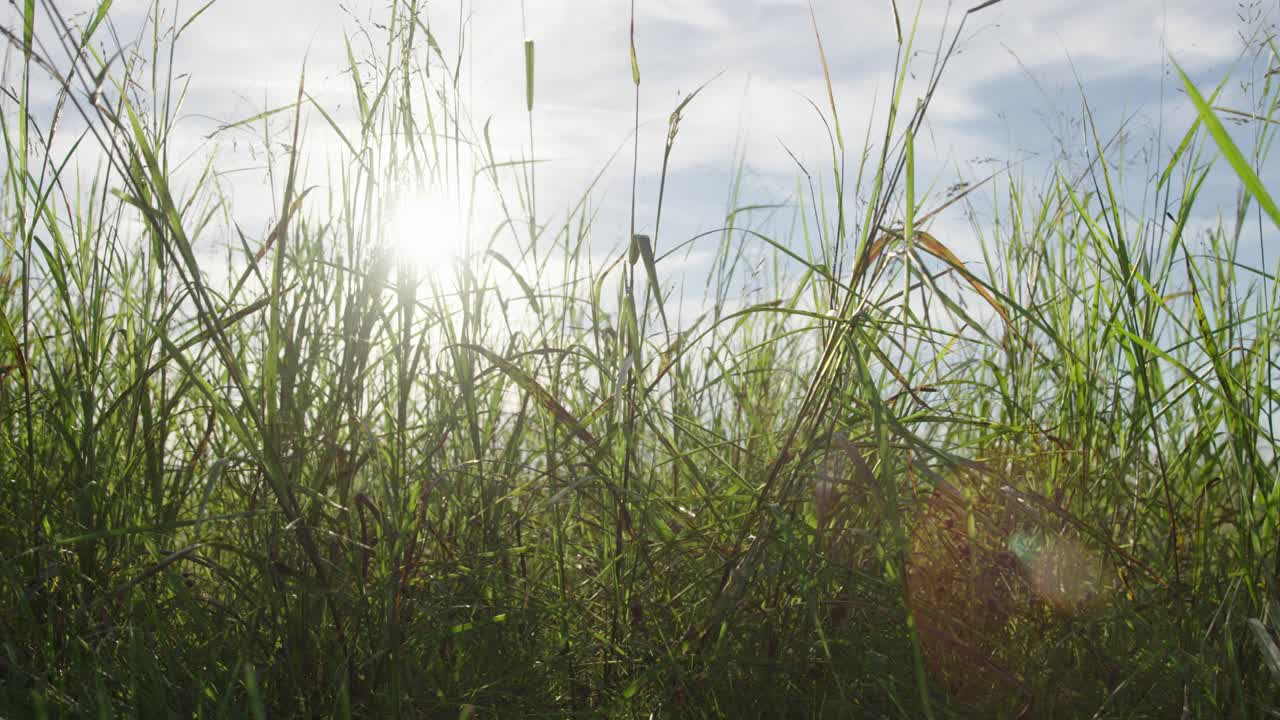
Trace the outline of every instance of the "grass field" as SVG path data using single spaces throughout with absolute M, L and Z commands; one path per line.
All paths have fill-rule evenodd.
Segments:
M 1265 182 L 1280 102 L 1275 45 L 1255 37 L 1250 107 L 1231 106 L 1172 72 L 1196 122 L 1172 133 L 1133 204 L 1107 130 L 1082 117 L 1084 166 L 1032 180 L 1012 169 L 943 194 L 917 172 L 916 142 L 948 58 L 913 68 L 913 8 L 902 7 L 894 91 L 882 125 L 859 146 L 842 132 L 835 96 L 814 99 L 831 129 L 831 159 L 788 205 L 790 235 L 732 214 L 706 238 L 664 236 L 662 215 L 632 219 L 631 244 L 612 253 L 597 238 L 592 187 L 577 204 L 536 214 L 537 164 L 499 155 L 459 109 L 461 79 L 417 0 L 393 2 L 375 30 L 386 53 L 350 61 L 350 123 L 312 96 L 300 75 L 295 99 L 230 127 L 278 148 L 264 157 L 274 212 L 262 232 L 238 224 L 212 164 L 194 168 L 172 144 L 185 91 L 201 77 L 174 77 L 166 61 L 194 17 L 169 13 L 124 53 L 110 35 L 111 2 L 68 23 L 52 2 L 17 2 L 2 115 L 5 154 L 0 251 L 0 717 L 784 717 L 1263 718 L 1280 714 L 1280 474 L 1275 426 L 1280 303 L 1274 267 L 1242 250 L 1276 237 L 1280 214 Z M 667 169 L 679 156 L 680 120 L 698 109 L 696 92 L 674 107 L 663 155 L 628 146 L 615 163 Z M 933 219 L 969 211 L 986 263 L 962 263 Z M 670 268 L 692 241 L 712 249 L 705 302 L 675 304 L 703 288 Z M 463 236 L 456 263 L 437 253 L 416 262 L 397 246 L 413 233 Z M 1210 172 L 1228 172 L 1239 190 L 1234 205 L 1206 208 L 1200 192 Z M 763 295 L 738 293 L 749 256 L 765 258 Z M 525 75 L 531 140 L 537 115 L 535 46 L 527 44 Z M 930 80 L 921 103 L 901 92 L 910 72 Z M 307 155 L 319 136 L 339 148 L 336 158 Z M 409 213 L 405 197 L 455 198 Z M 496 222 L 464 201 L 492 196 Z M 638 109 L 644 59 L 631 47 Z M 49 102 L 32 88 L 57 78 Z

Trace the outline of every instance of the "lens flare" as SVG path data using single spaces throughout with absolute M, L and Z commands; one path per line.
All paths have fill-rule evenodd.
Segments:
M 1104 576 L 1104 570 L 1101 560 L 1078 540 L 1068 535 L 1056 535 L 1046 539 L 1039 551 L 1030 556 L 1027 563 L 1032 584 L 1038 596 L 1060 610 L 1069 611 L 1079 611 L 1101 600 L 1100 581 Z

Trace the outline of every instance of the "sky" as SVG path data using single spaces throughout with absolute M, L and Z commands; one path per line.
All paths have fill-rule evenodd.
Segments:
M 830 181 L 829 103 L 814 28 L 819 28 L 849 163 L 856 163 L 869 125 L 881 132 L 898 44 L 891 0 L 635 0 L 635 36 L 641 77 L 637 232 L 651 232 L 668 115 L 687 93 L 709 82 L 685 113 L 672 157 L 659 249 L 723 223 L 737 156 L 746 157 L 740 205 L 792 201 L 804 169 L 823 182 Z M 1084 3 L 1064 0 L 1005 0 L 969 15 L 915 150 L 924 184 L 938 194 L 957 181 L 974 181 L 1009 163 L 1032 180 L 1044 179 L 1061 153 L 1078 154 L 1083 93 L 1104 138 L 1124 127 L 1130 152 L 1153 148 L 1167 157 L 1194 115 L 1168 60 L 1174 59 L 1206 90 L 1232 70 L 1242 74 L 1243 36 L 1280 19 L 1280 1 L 1132 0 Z M 500 156 L 528 157 L 523 41 L 531 38 L 536 48 L 534 139 L 539 166 L 539 216 L 552 220 L 572 205 L 614 152 L 625 146 L 592 196 L 601 209 L 592 252 L 618 251 L 629 234 L 630 138 L 635 103 L 628 48 L 629 2 L 621 0 L 458 0 L 428 3 L 428 18 L 447 56 L 456 54 L 459 18 L 465 18 L 464 98 L 477 127 L 489 119 Z M 291 100 L 305 64 L 309 90 L 339 116 L 354 107 L 344 37 L 361 58 L 381 51 L 365 29 L 385 19 L 389 0 L 216 0 L 184 31 L 173 68 L 191 77 L 177 137 L 196 157 L 213 152 L 224 169 L 255 164 L 233 137 L 207 138 L 211 129 Z M 917 69 L 904 92 L 904 107 L 913 107 L 941 44 L 951 38 L 970 3 L 897 0 L 905 29 L 919 16 L 911 65 Z M 241 227 L 267 228 L 274 203 L 249 172 L 230 182 Z M 936 227 L 964 260 L 979 255 L 971 227 L 958 208 L 939 217 Z M 115 0 L 110 17 L 118 36 L 129 39 L 152 6 L 150 0 Z M 180 21 L 202 7 L 206 0 L 159 0 L 161 12 Z M 313 113 L 308 120 L 313 146 L 337 142 Z M 1224 202 L 1235 185 L 1223 174 L 1210 183 Z M 87 0 L 65 0 L 57 5 L 72 16 L 92 5 Z M 10 4 L 5 26 L 15 28 L 17 10 Z M 1125 192 L 1141 193 L 1144 183 L 1135 181 Z

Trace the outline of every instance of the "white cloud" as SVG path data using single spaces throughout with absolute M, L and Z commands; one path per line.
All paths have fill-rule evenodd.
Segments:
M 816 174 L 829 171 L 828 133 L 808 100 L 829 115 L 825 84 L 806 0 L 637 0 L 636 38 L 641 76 L 641 173 L 646 202 L 652 203 L 669 111 L 689 92 L 721 71 L 725 72 L 685 111 L 672 168 L 708 182 L 727 180 L 740 128 L 746 130 L 749 162 L 760 178 L 754 189 L 792 188 L 797 171 L 782 142 Z M 1195 74 L 1223 72 L 1240 49 L 1238 19 L 1220 4 L 1185 0 L 1133 0 L 1085 5 L 1069 0 L 1006 1 L 970 16 L 957 54 L 934 100 L 927 142 L 920 144 L 922 166 L 933 174 L 952 162 L 1016 153 L 1028 130 L 1009 127 L 1029 107 L 1045 104 L 1026 72 L 1042 84 L 1050 98 L 1065 86 L 1075 93 L 1070 58 L 1084 88 L 1112 88 L 1092 99 L 1098 111 L 1135 105 L 1115 84 L 1157 85 L 1167 52 Z M 467 37 L 463 85 L 476 127 L 489 119 L 498 153 L 508 159 L 528 156 L 522 45 L 526 32 L 537 44 L 534 136 L 538 155 L 555 161 L 538 169 L 543 214 L 569 206 L 633 128 L 634 89 L 630 77 L 628 0 L 531 0 L 519 3 L 464 1 Z M 218 0 L 185 33 L 174 69 L 192 76 L 188 107 L 192 143 L 213 124 L 200 114 L 231 122 L 292 98 L 305 59 L 308 87 L 339 117 L 350 118 L 352 103 L 343 32 L 359 57 L 386 51 L 358 30 L 385 18 L 388 0 Z M 869 120 L 878 129 L 886 111 L 897 40 L 889 3 L 814 0 L 850 164 L 856 163 Z M 945 24 L 954 31 L 965 6 L 941 0 L 924 0 L 912 63 L 918 72 L 903 93 L 907 111 L 921 94 Z M 670 228 L 673 233 L 714 226 L 723 214 L 724 189 L 685 186 L 669 187 Z M 431 29 L 451 62 L 457 49 L 457 3 L 429 3 Z M 112 17 L 122 37 L 132 37 L 151 2 L 117 0 Z M 630 151 L 623 151 L 606 181 L 612 208 L 629 199 Z M 311 116 L 313 144 L 333 142 L 323 120 Z M 160 4 L 183 19 L 204 3 Z M 914 5 L 898 0 L 906 25 L 914 18 Z M 91 0 L 59 3 L 69 11 L 83 11 Z M 611 243 L 621 236 L 616 228 L 604 228 L 601 241 Z

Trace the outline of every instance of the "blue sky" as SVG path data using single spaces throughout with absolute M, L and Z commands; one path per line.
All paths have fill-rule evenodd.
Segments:
M 1277 2 L 1158 0 L 1082 3 L 1063 0 L 1005 0 L 970 17 L 916 148 L 922 174 L 944 188 L 959 179 L 977 180 L 997 164 L 1015 160 L 1032 180 L 1043 177 L 1062 148 L 1078 148 L 1081 86 L 1106 136 L 1129 118 L 1130 150 L 1147 144 L 1167 154 L 1193 116 L 1167 61 L 1174 57 L 1200 84 L 1210 86 L 1232 69 L 1244 46 L 1240 35 L 1277 19 Z M 744 150 L 747 166 L 742 203 L 778 202 L 790 198 L 800 174 L 787 149 L 817 177 L 831 166 L 827 133 L 810 100 L 829 111 L 809 3 L 802 0 L 636 0 L 636 36 L 641 74 L 639 231 L 650 231 L 667 116 L 685 93 L 716 78 L 687 110 L 673 156 L 664 219 L 664 245 L 721 224 L 736 151 Z M 535 131 L 537 157 L 551 161 L 539 167 L 539 216 L 551 220 L 561 215 L 631 131 L 633 94 L 628 53 L 629 3 L 623 0 L 462 0 L 428 4 L 430 22 L 447 55 L 455 53 L 458 17 L 467 17 L 463 73 L 466 102 L 477 127 L 490 118 L 499 156 L 528 156 L 522 42 L 529 36 L 537 45 Z M 292 99 L 305 59 L 309 88 L 336 113 L 349 112 L 353 101 L 343 38 L 348 33 L 358 56 L 379 51 L 360 30 L 386 17 L 386 0 L 217 0 L 183 35 L 175 71 L 191 74 L 190 91 L 176 138 L 196 156 L 215 152 L 225 170 L 256 162 L 233 137 L 205 138 L 210 128 Z M 868 124 L 881 125 L 897 46 L 890 1 L 813 0 L 812 11 L 822 35 L 850 163 L 857 159 Z M 913 60 L 918 73 L 903 95 L 908 108 L 920 96 L 939 41 L 951 35 L 969 3 L 923 0 Z M 595 196 L 602 209 L 594 242 L 599 254 L 623 247 L 630 176 L 629 150 L 616 161 Z M 251 172 L 229 181 L 241 227 L 265 227 L 272 204 Z M 972 260 L 978 246 L 958 209 L 937 221 L 954 250 Z M 111 17 L 122 37 L 128 37 L 152 4 L 141 0 L 116 0 Z M 205 2 L 161 0 L 162 12 L 184 18 Z M 311 118 L 313 148 L 333 141 L 318 118 Z M 910 23 L 917 6 L 898 0 L 904 23 Z M 77 0 L 58 4 L 71 13 L 90 4 Z M 1223 177 L 1220 198 L 1226 199 L 1233 184 Z

